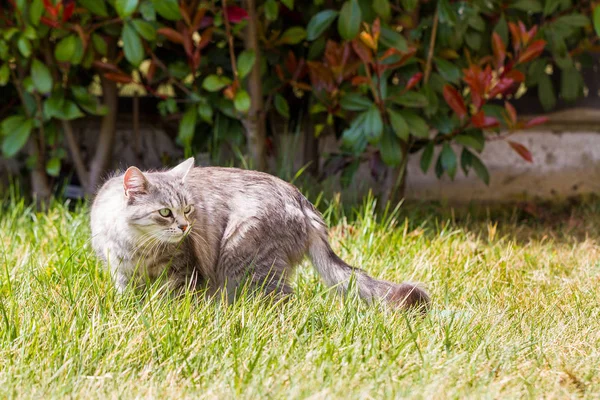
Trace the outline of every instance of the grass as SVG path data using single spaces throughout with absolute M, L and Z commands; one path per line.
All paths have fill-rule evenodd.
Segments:
M 400 313 L 361 303 L 351 296 L 343 298 L 326 289 L 305 262 L 298 272 L 294 300 L 282 306 L 260 297 L 249 297 L 231 306 L 206 302 L 190 296 L 172 300 L 154 288 L 144 295 L 116 296 L 107 274 L 90 252 L 87 207 L 54 202 L 47 213 L 38 213 L 14 197 L 5 201 L 0 220 L 0 398 L 43 398 L 71 396 L 75 398 L 263 398 L 464 398 L 533 398 L 596 397 L 600 391 L 600 201 L 592 200 L 558 212 L 545 209 L 537 219 L 517 209 L 462 211 L 428 205 L 408 205 L 386 217 L 375 218 L 371 201 L 346 218 L 337 204 L 324 205 L 334 247 L 343 258 L 370 271 L 373 275 L 396 281 L 409 279 L 426 283 L 433 298 L 432 311 L 425 317 Z

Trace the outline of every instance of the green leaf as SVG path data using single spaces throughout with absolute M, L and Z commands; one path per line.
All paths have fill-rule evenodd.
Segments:
M 402 7 L 405 11 L 409 12 L 414 10 L 419 2 L 419 0 L 401 0 Z
M 73 58 L 75 54 L 77 43 L 76 39 L 74 35 L 69 35 L 60 40 L 57 44 L 55 48 L 54 54 L 57 61 L 62 62 L 70 62 Z
M 364 125 L 365 125 L 364 130 L 367 135 L 369 142 L 373 144 L 377 143 L 380 141 L 383 131 L 383 122 L 378 108 L 373 104 L 366 112 L 366 117 Z
M 482 17 L 478 14 L 474 14 L 470 17 L 469 18 L 468 23 L 470 27 L 479 32 L 484 32 L 486 27 L 486 23 Z
M 78 0 L 84 8 L 88 10 L 92 13 L 104 17 L 108 17 L 107 9 L 105 4 L 105 0 Z
M 417 107 L 415 108 L 425 107 L 429 104 L 426 96 L 420 93 L 412 91 L 408 91 L 398 96 L 393 97 L 392 101 L 397 104 L 408 107 Z
M 471 165 L 477 176 L 487 185 L 489 185 L 490 180 L 490 176 L 487 168 L 486 167 L 476 155 L 472 154 L 471 155 Z
M 596 5 L 593 10 L 593 15 L 592 20 L 593 18 L 593 24 L 595 31 L 598 36 L 600 36 L 600 5 Z
M 321 36 L 324 32 L 332 23 L 338 15 L 338 12 L 334 10 L 324 10 L 314 15 L 310 20 L 307 27 L 307 40 L 311 41 L 316 39 Z
M 579 98 L 582 94 L 583 85 L 582 84 L 583 79 L 580 72 L 576 68 L 572 67 L 561 71 L 561 96 L 564 100 L 568 102 L 572 102 Z
M 408 140 L 410 132 L 407 122 L 401 114 L 390 108 L 387 109 L 390 118 L 390 122 L 394 132 L 398 138 L 406 142 Z
M 306 38 L 306 32 L 304 28 L 298 26 L 296 27 L 292 27 L 284 31 L 283 33 L 277 41 L 277 43 L 284 44 L 291 44 L 291 45 L 299 43 Z
M 44 101 L 43 107 L 44 115 L 48 118 L 54 118 L 68 120 L 76 119 L 84 116 L 84 115 L 77 106 L 77 105 L 70 100 L 65 99 L 61 90 L 57 91 L 54 91 L 50 97 Z
M 91 40 L 95 50 L 101 55 L 106 56 L 107 52 L 107 44 L 105 40 L 99 35 L 95 33 L 91 35 Z
M 461 167 L 466 177 L 467 176 L 471 167 L 472 154 L 467 148 L 463 147 L 463 149 L 461 153 Z
M 442 150 L 440 154 L 440 159 L 442 168 L 446 171 L 451 178 L 454 179 L 457 169 L 457 160 L 456 155 L 454 151 L 447 142 L 443 144 Z
M 500 37 L 505 45 L 508 45 L 509 41 L 509 38 L 508 25 L 505 17 L 503 13 L 502 15 L 495 27 L 494 30 Z
M 38 92 L 43 93 L 47 93 L 51 91 L 53 84 L 53 80 L 50 72 L 47 66 L 43 63 L 37 59 L 33 59 L 31 67 L 31 76 L 33 80 L 33 83 Z
M 138 0 L 115 0 L 114 6 L 116 10 L 118 15 L 122 18 L 126 18 L 132 15 L 135 11 L 138 5 Z
M 84 115 L 74 102 L 73 102 L 69 100 L 65 100 L 63 106 L 62 114 L 62 118 L 61 119 L 67 120 L 71 120 L 83 117 Z
M 71 90 L 77 102 L 77 105 L 85 110 L 91 114 L 96 115 L 105 115 L 107 111 L 106 107 L 100 104 L 97 98 L 88 91 L 85 87 L 79 86 L 72 86 Z
M 42 0 L 33 0 L 30 6 L 29 10 L 29 14 L 30 20 L 32 25 L 37 26 L 38 26 L 39 23 L 42 15 L 43 15 L 44 11 L 44 7 L 43 2 Z
M 8 65 L 8 63 L 4 63 L 0 68 L 0 87 L 4 86 L 8 83 L 10 75 L 10 71 Z
M 2 130 L 4 134 L 4 137 L 2 141 L 2 152 L 5 157 L 12 157 L 18 153 L 25 145 L 29 137 L 34 124 L 34 119 L 27 119 L 20 117 L 20 122 L 18 125 L 14 126 L 15 119 L 11 121 L 9 126 L 7 126 L 7 120 L 4 120 L 2 124 Z
M 457 143 L 471 148 L 480 153 L 483 149 L 485 144 L 485 140 L 483 135 L 481 131 L 479 131 L 479 134 L 475 133 L 468 132 L 458 135 L 454 139 Z
M 145 39 L 149 41 L 154 41 L 156 38 L 156 31 L 153 25 L 150 23 L 140 19 L 133 19 L 132 23 L 135 29 L 139 34 L 141 36 Z
M 245 50 L 238 56 L 237 63 L 237 68 L 240 79 L 242 79 L 248 75 L 252 69 L 256 58 L 254 50 Z
M 582 14 L 571 14 L 558 17 L 553 23 L 554 24 L 572 27 L 573 28 L 582 28 L 586 26 L 590 23 L 590 19 Z
M 471 31 L 466 33 L 465 40 L 467 44 L 472 50 L 477 51 L 481 48 L 482 42 L 482 35 L 477 32 Z
M 347 0 L 342 6 L 338 20 L 338 31 L 341 37 L 346 40 L 351 40 L 359 33 L 362 16 L 361 11 L 357 0 Z
M 373 106 L 373 102 L 366 97 L 358 93 L 346 93 L 342 98 L 340 102 L 340 106 L 345 110 L 354 111 L 363 111 Z
M 251 104 L 251 100 L 249 95 L 247 91 L 242 89 L 239 89 L 236 93 L 234 99 L 234 106 L 236 110 L 243 113 L 247 113 L 249 111 Z
M 53 158 L 49 159 L 46 165 L 46 171 L 49 175 L 54 177 L 58 177 L 60 172 L 61 167 L 61 163 L 60 159 L 56 157 L 51 157 Z
M 457 17 L 456 13 L 452 8 L 448 1 L 449 0 L 438 0 L 438 9 L 439 19 L 440 23 L 445 24 L 449 26 L 454 26 L 457 22 Z
M 26 120 L 25 116 L 19 115 L 15 115 L 5 118 L 0 124 L 0 136 L 8 135 L 10 133 L 19 129 L 20 125 L 24 124 Z
M 147 1 L 143 1 L 140 5 L 139 7 L 139 11 L 145 21 L 156 21 L 156 12 L 152 3 Z
M 281 3 L 285 5 L 289 10 L 293 10 L 294 6 L 294 0 L 281 0 Z
M 157 13 L 164 18 L 172 21 L 176 21 L 181 19 L 181 15 L 179 9 L 178 0 L 151 0 Z
M 350 146 L 355 147 L 360 140 L 362 135 L 366 128 L 365 123 L 366 125 L 367 116 L 368 112 L 362 112 L 353 119 L 348 129 L 344 130 L 342 137 L 343 143 Z
M 439 58 L 435 58 L 435 62 L 438 70 L 441 76 L 447 81 L 456 84 L 458 84 L 461 74 L 460 68 L 455 64 L 446 60 Z
M 211 106 L 207 103 L 200 103 L 198 107 L 198 113 L 203 121 L 208 122 L 206 123 L 212 124 L 213 122 L 213 110 Z
M 557 9 L 560 4 L 560 0 L 545 0 L 545 2 L 543 12 L 543 16 L 547 16 L 553 13 Z
M 20 36 L 17 42 L 17 45 L 20 52 L 25 58 L 29 58 L 32 52 L 31 45 L 30 41 L 24 36 L 22 36 L 24 35 Z
M 384 132 L 378 147 L 379 147 L 380 154 L 382 159 L 386 165 L 394 167 L 400 165 L 402 161 L 402 149 L 400 143 L 398 139 L 390 129 L 385 129 L 385 132 Z
M 412 135 L 416 137 L 425 139 L 429 137 L 429 128 L 425 121 L 420 117 L 416 114 L 410 111 L 403 110 L 399 112 L 402 116 L 408 125 L 410 131 Z
M 211 92 L 215 92 L 220 90 L 231 83 L 230 79 L 224 76 L 219 76 L 214 74 L 206 77 L 203 82 L 202 87 L 206 90 Z
M 125 57 L 133 66 L 137 67 L 143 61 L 144 57 L 144 50 L 142 42 L 140 37 L 134 27 L 129 22 L 124 24 L 122 33 L 123 47 Z
M 380 42 L 389 48 L 394 48 L 402 52 L 408 52 L 408 45 L 406 39 L 401 35 L 397 32 L 382 25 L 381 29 Z
M 279 7 L 276 1 L 274 0 L 267 0 L 264 4 L 264 10 L 265 16 L 269 21 L 273 21 L 277 19 L 278 17 L 279 11 Z
M 542 3 L 538 0 L 517 0 L 508 7 L 511 8 L 523 11 L 530 13 L 538 13 L 543 11 Z
M 197 115 L 195 107 L 191 106 L 187 110 L 184 114 L 181 121 L 179 126 L 178 137 L 181 142 L 186 146 L 190 145 L 194 135 L 196 123 L 196 115 Z
M 434 152 L 434 144 L 431 140 L 425 147 L 423 150 L 421 157 L 420 164 L 421 170 L 426 174 L 431 164 Z
M 289 119 L 290 118 L 289 107 L 287 100 L 281 95 L 280 94 L 276 94 L 274 100 L 274 104 L 277 111 L 280 115 L 287 119 Z
M 389 0 L 374 0 L 372 4 L 373 9 L 376 13 L 382 20 L 387 21 L 389 20 L 391 13 L 391 9 L 390 5 Z
M 549 111 L 556 106 L 556 97 L 553 85 L 548 75 L 544 74 L 538 77 L 538 97 L 545 111 Z

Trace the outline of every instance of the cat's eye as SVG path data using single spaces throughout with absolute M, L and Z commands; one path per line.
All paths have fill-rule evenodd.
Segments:
M 190 213 L 192 211 L 192 207 L 193 206 L 189 205 L 185 207 L 184 212 L 186 214 Z
M 172 214 L 171 210 L 167 208 L 164 208 L 159 210 L 159 214 L 163 217 L 168 217 L 172 215 Z

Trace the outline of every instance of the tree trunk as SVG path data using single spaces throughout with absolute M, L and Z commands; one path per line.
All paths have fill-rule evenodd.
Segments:
M 254 65 L 248 77 L 248 92 L 251 99 L 251 106 L 247 116 L 242 121 L 246 131 L 247 144 L 255 170 L 266 170 L 266 127 L 261 75 L 260 69 L 261 61 L 260 47 L 258 41 L 257 17 L 255 4 L 255 0 L 245 0 L 245 4 L 249 17 L 245 37 L 245 49 L 254 51 L 256 57 Z
M 31 136 L 28 147 L 30 156 L 35 157 L 35 164 L 32 168 L 30 174 L 32 194 L 38 207 L 39 208 L 43 208 L 47 205 L 51 195 L 51 189 L 45 169 L 45 162 L 41 157 L 35 136 Z
M 94 193 L 100 184 L 103 176 L 110 166 L 112 156 L 116 127 L 116 123 L 118 111 L 118 91 L 116 83 L 105 78 L 101 77 L 104 104 L 107 108 L 107 113 L 102 119 L 100 131 L 95 153 L 90 167 L 89 182 L 86 192 L 90 194 Z
M 397 167 L 387 167 L 381 191 L 379 196 L 378 207 L 380 211 L 384 211 L 388 204 L 393 208 L 404 198 L 405 190 L 407 165 L 408 161 L 408 146 L 404 145 L 402 148 L 402 163 Z
M 306 170 L 311 176 L 316 177 L 319 175 L 319 139 L 315 137 L 314 124 L 310 117 L 305 119 L 306 123 L 304 124 L 303 135 L 303 165 L 308 165 Z

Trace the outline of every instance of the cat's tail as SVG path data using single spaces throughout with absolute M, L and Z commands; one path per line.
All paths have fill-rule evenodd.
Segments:
M 311 223 L 310 231 L 310 241 L 308 251 L 309 256 L 314 266 L 327 285 L 336 287 L 338 291 L 346 292 L 352 279 L 356 282 L 357 289 L 361 297 L 369 302 L 381 300 L 399 308 L 418 308 L 424 311 L 428 308 L 430 299 L 427 292 L 416 284 L 407 282 L 399 284 L 377 279 L 371 277 L 363 270 L 349 265 L 337 256 L 329 244 L 325 225 L 312 206 L 307 215 Z

